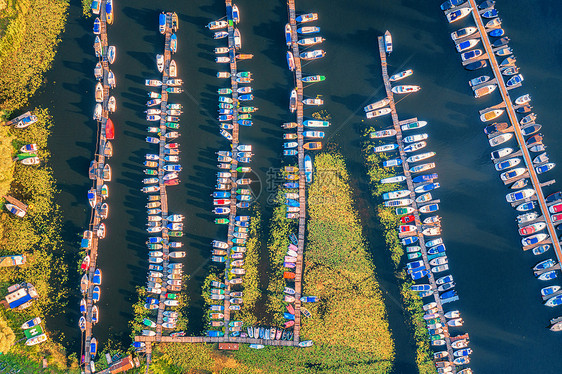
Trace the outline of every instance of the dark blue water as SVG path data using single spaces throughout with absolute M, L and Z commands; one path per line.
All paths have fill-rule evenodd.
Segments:
M 400 120 L 415 116 L 428 122 L 429 148 L 438 154 L 435 159 L 442 187 L 435 195 L 441 199 L 444 237 L 461 300 L 454 305 L 462 311 L 465 322 L 462 332 L 470 332 L 473 354 L 471 366 L 477 373 L 509 373 L 557 372 L 551 361 L 558 353 L 562 337 L 547 330 L 548 319 L 562 315 L 562 311 L 542 306 L 538 290 L 546 285 L 533 278 L 531 268 L 539 259 L 529 253 L 522 253 L 515 223 L 515 213 L 504 201 L 507 192 L 489 160 L 490 150 L 476 111 L 501 101 L 498 93 L 475 100 L 466 81 L 477 75 L 463 70 L 448 33 L 470 24 L 469 18 L 449 27 L 439 9 L 439 2 L 353 0 L 344 2 L 298 1 L 298 10 L 319 12 L 326 58 L 304 66 L 305 73 L 327 75 L 327 81 L 307 89 L 309 95 L 321 94 L 332 117 L 329 142 L 336 144 L 347 159 L 385 297 L 397 349 L 397 372 L 415 372 L 412 342 L 402 319 L 393 272 L 373 215 L 373 202 L 369 199 L 360 149 L 360 131 L 366 126 L 361 107 L 383 96 L 376 37 L 388 29 L 393 33 L 395 50 L 389 59 L 390 73 L 411 67 L 415 73 L 408 81 L 423 86 L 422 91 L 398 103 Z M 179 46 L 175 57 L 186 92 L 173 101 L 185 105 L 181 123 L 182 165 L 181 186 L 170 189 L 170 210 L 187 215 L 187 234 L 184 241 L 189 253 L 185 270 L 191 277 L 185 293 L 191 298 L 190 320 L 193 334 L 201 328 L 201 283 L 209 270 L 209 242 L 225 234 L 212 223 L 210 195 L 216 170 L 214 152 L 228 145 L 218 134 L 216 118 L 216 89 L 223 85 L 215 76 L 217 70 L 212 49 L 220 45 L 203 26 L 209 21 L 224 16 L 224 2 L 209 0 L 190 2 L 140 0 L 133 2 L 116 1 L 116 23 L 108 29 L 110 41 L 117 46 L 117 61 L 112 68 L 116 75 L 118 112 L 112 117 L 116 125 L 115 155 L 110 161 L 115 176 L 110 185 L 108 235 L 100 247 L 99 267 L 105 272 L 100 309 L 101 323 L 93 330 L 103 345 L 109 338 L 126 342 L 132 303 L 136 301 L 135 288 L 145 283 L 147 265 L 144 245 L 145 197 L 140 193 L 143 155 L 151 149 L 144 141 L 146 123 L 142 112 L 147 99 L 144 78 L 158 78 L 154 55 L 162 50 L 163 38 L 157 31 L 157 15 L 162 9 L 177 11 L 180 17 Z M 50 143 L 53 156 L 52 164 L 62 192 L 59 199 L 65 218 L 65 236 L 69 248 L 76 248 L 76 235 L 86 226 L 90 211 L 86 201 L 88 163 L 93 156 L 95 129 L 91 116 L 93 108 L 94 66 L 90 20 L 81 19 L 79 5 L 73 2 L 66 31 L 44 89 L 34 103 L 51 108 L 56 124 Z M 254 73 L 255 105 L 260 108 L 253 129 L 242 129 L 241 139 L 256 148 L 253 166 L 264 187 L 259 199 L 267 219 L 267 170 L 280 166 L 281 133 L 279 124 L 285 120 L 291 81 L 284 59 L 283 27 L 286 21 L 285 3 L 241 0 L 243 52 L 255 54 L 254 59 L 240 64 Z M 557 107 L 561 101 L 562 33 L 559 28 L 562 5 L 552 0 L 536 2 L 499 0 L 497 6 L 526 82 L 512 96 L 530 92 L 552 161 L 562 161 L 562 149 L 557 144 L 560 129 Z M 76 307 L 58 321 L 58 327 L 70 340 L 77 338 L 78 298 L 70 301 Z M 562 169 L 556 168 L 543 179 L 556 178 L 562 181 Z M 382 128 L 390 125 L 389 117 L 373 123 Z

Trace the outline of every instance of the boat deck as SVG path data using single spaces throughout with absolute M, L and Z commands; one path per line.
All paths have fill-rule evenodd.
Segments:
M 542 189 L 542 185 L 538 178 L 528 149 L 525 143 L 525 139 L 522 134 L 518 119 L 515 111 L 515 107 L 512 103 L 508 90 L 517 87 L 513 86 L 508 88 L 504 82 L 496 56 L 485 29 L 481 14 L 487 10 L 482 10 L 478 12 L 470 12 L 482 37 L 482 44 L 489 59 L 490 65 L 498 84 L 498 89 L 501 94 L 507 115 L 514 130 L 515 137 L 519 145 L 530 179 L 532 186 L 536 192 L 535 196 L 539 205 L 541 212 L 544 217 L 551 240 L 558 262 L 562 261 L 562 249 L 557 234 L 556 229 L 552 222 Z M 478 9 L 475 0 L 469 0 L 466 4 L 474 9 Z M 524 249 L 524 250 L 533 248 L 542 244 L 538 244 Z
M 391 89 L 391 83 L 389 79 L 384 42 L 384 37 L 379 36 L 378 41 L 379 53 L 381 62 L 383 82 L 389 102 L 394 129 L 396 130 L 396 137 L 399 152 L 403 167 L 404 173 L 408 187 L 411 192 L 409 197 L 415 200 L 414 185 L 407 160 L 408 156 L 404 151 L 404 144 L 402 140 L 402 135 L 401 124 L 417 121 L 416 119 L 405 121 L 399 121 L 395 105 L 394 95 Z M 444 316 L 443 303 L 457 300 L 459 296 L 455 296 L 447 300 L 441 300 L 435 281 L 435 277 L 432 276 L 427 279 L 433 291 L 434 301 L 437 305 L 438 311 L 442 325 L 447 326 L 446 320 Z M 414 234 L 418 237 L 422 255 L 425 264 L 429 264 L 429 260 L 425 243 L 425 237 L 419 230 Z M 446 328 L 445 333 L 446 350 L 449 352 L 448 357 L 452 363 L 453 357 L 454 359 L 450 336 Z M 422 223 L 420 217 L 418 210 L 418 204 L 414 201 L 411 205 L 415 210 L 414 214 L 416 224 Z M 423 204 L 426 206 L 429 202 Z

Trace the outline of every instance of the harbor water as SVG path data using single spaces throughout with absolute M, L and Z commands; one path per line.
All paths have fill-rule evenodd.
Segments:
M 512 373 L 553 372 L 562 337 L 546 329 L 549 319 L 562 315 L 562 309 L 543 307 L 539 288 L 562 281 L 542 282 L 535 280 L 531 269 L 538 261 L 555 255 L 552 251 L 540 257 L 522 252 L 513 210 L 503 198 L 507 192 L 489 158 L 490 149 L 477 111 L 500 102 L 499 92 L 476 100 L 467 83 L 469 79 L 491 71 L 466 72 L 448 34 L 471 23 L 470 17 L 449 26 L 437 2 L 351 0 L 347 2 L 297 0 L 298 11 L 318 13 L 326 58 L 304 65 L 303 73 L 327 75 L 326 81 L 305 89 L 307 96 L 322 95 L 333 125 L 327 131 L 327 143 L 334 144 L 347 159 L 359 208 L 389 312 L 390 327 L 396 340 L 396 373 L 415 373 L 415 346 L 404 323 L 396 282 L 374 213 L 377 202 L 370 197 L 361 150 L 363 129 L 371 124 L 380 129 L 392 126 L 390 117 L 366 121 L 362 107 L 384 96 L 376 37 L 390 29 L 394 40 L 394 51 L 388 59 L 390 74 L 412 67 L 415 74 L 403 82 L 422 86 L 421 92 L 396 100 L 400 120 L 415 116 L 430 123 L 424 129 L 430 136 L 427 149 L 435 152 L 441 188 L 434 195 L 441 200 L 442 231 L 460 300 L 448 307 L 461 310 L 465 323 L 461 331 L 470 333 L 472 354 L 470 367 L 477 373 Z M 186 215 L 184 243 L 187 249 L 185 294 L 190 298 L 190 333 L 199 334 L 202 328 L 201 285 L 210 268 L 210 241 L 225 238 L 224 228 L 213 224 L 211 196 L 215 182 L 216 150 L 228 148 L 228 142 L 220 137 L 216 118 L 217 88 L 226 87 L 228 82 L 216 78 L 216 72 L 227 68 L 215 63 L 213 49 L 226 43 L 214 40 L 204 25 L 225 15 L 224 1 L 205 0 L 190 2 L 138 0 L 134 2 L 116 1 L 115 23 L 108 28 L 110 44 L 118 46 L 116 62 L 111 67 L 116 76 L 117 112 L 111 116 L 116 128 L 113 157 L 109 161 L 112 168 L 106 238 L 100 242 L 98 265 L 104 273 L 100 304 L 100 322 L 93 330 L 102 347 L 110 340 L 130 345 L 128 321 L 133 318 L 132 305 L 137 300 L 136 288 L 145 284 L 147 267 L 145 194 L 140 193 L 144 154 L 157 149 L 145 141 L 147 123 L 143 112 L 148 98 L 144 79 L 159 79 L 154 55 L 162 50 L 162 38 L 157 29 L 158 14 L 163 10 L 179 13 L 177 66 L 185 93 L 170 97 L 170 102 L 184 105 L 181 121 L 181 185 L 169 188 L 169 211 Z M 53 156 L 51 162 L 61 192 L 57 199 L 64 216 L 64 237 L 71 251 L 75 251 L 91 212 L 85 196 L 90 185 L 87 170 L 95 148 L 96 128 L 92 120 L 95 58 L 93 52 L 92 19 L 83 19 L 79 2 L 72 2 L 67 28 L 44 86 L 31 104 L 50 108 L 56 124 L 49 144 Z M 271 172 L 281 166 L 282 134 L 280 124 L 288 118 L 288 98 L 294 82 L 286 67 L 283 28 L 287 20 L 285 2 L 240 0 L 242 52 L 255 54 L 253 60 L 241 62 L 239 70 L 252 70 L 256 112 L 253 128 L 240 128 L 241 143 L 252 144 L 255 155 L 252 161 L 264 222 L 270 215 L 269 201 L 276 181 Z M 562 128 L 556 108 L 561 101 L 562 33 L 558 27 L 562 4 L 553 0 L 533 2 L 498 0 L 496 5 L 525 80 L 511 95 L 531 94 L 551 160 L 562 164 L 562 147 L 556 145 Z M 68 348 L 77 351 L 79 277 L 75 274 L 76 296 L 69 301 L 68 314 L 48 323 L 65 335 Z M 556 177 L 562 189 L 562 170 L 559 166 L 541 177 L 542 182 Z M 545 190 L 546 194 L 557 190 L 553 185 Z

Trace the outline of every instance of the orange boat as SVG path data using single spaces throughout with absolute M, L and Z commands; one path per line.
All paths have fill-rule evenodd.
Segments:
M 238 60 L 244 60 L 251 59 L 255 56 L 252 54 L 240 54 L 236 55 L 236 57 Z
M 283 278 L 286 279 L 295 279 L 295 273 L 289 272 L 284 272 L 283 274 Z
M 318 150 L 322 149 L 322 143 L 320 142 L 308 142 L 303 145 L 303 148 L 307 150 Z
M 106 139 L 110 140 L 114 139 L 114 125 L 111 119 L 108 118 L 105 127 L 105 133 Z

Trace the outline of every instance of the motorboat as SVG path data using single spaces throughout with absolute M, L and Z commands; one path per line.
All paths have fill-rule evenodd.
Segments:
M 376 146 L 373 149 L 375 153 L 379 153 L 383 152 L 392 151 L 398 149 L 398 144 L 384 144 L 386 145 Z
M 514 102 L 516 105 L 523 105 L 529 103 L 531 100 L 531 98 L 529 94 L 525 94 L 523 95 L 518 97 Z
M 527 189 L 525 189 L 507 194 L 506 197 L 507 202 L 514 203 L 531 197 L 535 195 L 535 190 L 531 188 Z
M 495 164 L 494 166 L 495 166 L 496 171 L 500 171 L 516 166 L 520 163 L 521 163 L 521 159 L 516 157 L 515 158 L 511 158 Z
M 416 151 L 425 147 L 426 147 L 427 143 L 424 141 L 420 141 L 422 142 L 417 142 L 409 145 L 404 148 L 404 152 L 409 153 Z
M 494 147 L 498 145 L 502 144 L 510 140 L 513 136 L 513 134 L 511 133 L 505 133 L 496 136 L 490 139 L 489 138 L 489 142 L 490 146 Z M 494 157 L 494 155 L 491 156 Z
M 313 37 L 311 38 L 307 38 L 299 40 L 296 42 L 301 46 L 310 46 L 322 43 L 325 39 L 321 37 Z
M 480 49 L 475 49 L 470 51 L 461 53 L 461 60 L 464 61 L 469 61 L 467 60 L 475 59 L 483 54 L 483 51 Z
M 481 121 L 483 122 L 487 122 L 493 120 L 497 118 L 504 113 L 504 110 L 502 109 L 493 109 L 483 113 L 480 117 Z
M 554 168 L 555 164 L 556 163 L 547 163 L 545 164 L 534 168 L 536 169 L 537 174 L 541 174 L 546 172 Z
M 502 132 L 507 129 L 509 128 L 509 124 L 506 122 L 502 122 L 500 123 L 494 123 L 485 127 L 484 132 L 485 134 L 490 135 L 494 134 L 498 132 Z
M 475 33 L 478 29 L 473 26 L 469 26 L 471 27 L 466 27 L 458 30 L 452 33 L 451 34 L 451 39 L 454 41 L 471 35 Z
M 477 86 L 490 80 L 491 79 L 490 76 L 484 75 L 471 79 L 468 84 L 472 87 Z
M 417 165 L 413 167 L 410 168 L 410 172 L 413 173 L 423 172 L 434 168 L 435 167 L 435 163 L 427 163 L 425 164 Z
M 531 124 L 521 128 L 521 133 L 525 136 L 529 136 L 534 134 L 539 131 L 542 127 L 542 125 L 538 124 Z
M 456 43 L 456 48 L 459 53 L 466 51 L 474 47 L 478 44 L 480 40 L 478 39 L 469 39 L 457 44 Z
M 449 23 L 452 23 L 464 18 L 469 15 L 472 10 L 472 8 L 469 7 L 465 8 L 459 9 L 447 14 L 446 17 Z
M 427 125 L 427 121 L 414 121 L 416 122 L 412 122 L 405 124 L 401 125 L 401 130 L 404 131 L 422 128 L 423 127 Z
M 513 76 L 506 82 L 506 86 L 509 87 L 515 86 L 521 83 L 524 79 L 522 75 L 520 74 L 518 74 Z
M 371 118 L 373 118 L 388 114 L 392 113 L 390 108 L 381 108 L 383 109 L 379 109 L 372 111 L 366 113 L 366 117 L 370 119 Z
M 390 103 L 390 99 L 386 98 L 383 99 L 378 101 L 374 103 L 368 105 L 364 107 L 364 111 L 367 112 L 373 111 L 373 110 L 381 108 L 389 104 Z
M 483 60 L 479 60 L 479 61 L 472 62 L 464 66 L 465 69 L 471 71 L 477 70 L 483 68 L 487 66 L 487 61 Z
M 320 32 L 320 27 L 312 26 L 307 26 L 305 27 L 299 28 L 297 29 L 297 33 L 302 34 L 310 34 Z
M 538 222 L 530 225 L 525 226 L 519 229 L 519 234 L 522 236 L 530 235 L 542 230 L 546 227 L 546 223 L 542 222 Z
M 392 87 L 391 91 L 396 94 L 401 94 L 418 92 L 421 88 L 420 86 L 412 85 L 401 85 L 403 86 L 398 86 Z
M 412 75 L 413 74 L 413 70 L 411 69 L 407 69 L 407 70 L 400 72 L 391 76 L 389 79 L 391 82 L 398 81 Z
M 527 246 L 539 243 L 545 240 L 549 237 L 547 234 L 543 233 L 538 233 L 540 234 L 535 234 L 522 239 L 521 242 L 523 246 Z M 533 269 L 536 270 L 538 269 Z
M 527 170 L 527 169 L 523 167 L 518 167 L 520 168 L 516 168 L 509 171 L 503 172 L 500 176 L 501 180 L 506 181 L 516 178 L 523 175 Z
M 493 92 L 494 92 L 497 87 L 496 83 L 491 85 L 486 85 L 482 87 L 480 87 L 475 90 L 474 89 L 474 94 L 475 98 L 479 98 L 487 95 Z
M 392 52 L 393 48 L 392 38 L 391 33 L 387 30 L 386 29 L 384 36 L 384 43 L 385 51 L 388 55 L 389 54 Z
M 320 50 L 315 50 L 311 51 L 303 52 L 300 54 L 300 58 L 304 60 L 313 60 L 321 58 L 325 56 L 326 52 L 322 50 L 318 49 Z
M 448 0 L 446 1 L 440 5 L 441 10 L 445 11 L 453 8 L 465 2 L 467 0 Z
M 309 13 L 301 15 L 300 15 L 295 18 L 296 21 L 300 23 L 310 22 L 313 21 L 318 20 L 318 14 L 316 13 Z
M 404 143 L 411 143 L 418 142 L 424 140 L 425 140 L 428 138 L 428 134 L 426 133 L 422 133 L 424 134 L 419 134 L 407 136 L 408 137 L 403 138 Z
M 535 265 L 533 268 L 534 271 L 538 271 L 550 268 L 556 264 L 555 260 L 551 259 L 548 259 L 544 260 Z M 545 235 L 547 234 L 543 234 L 541 235 Z M 542 234 L 537 234 L 540 235 Z

